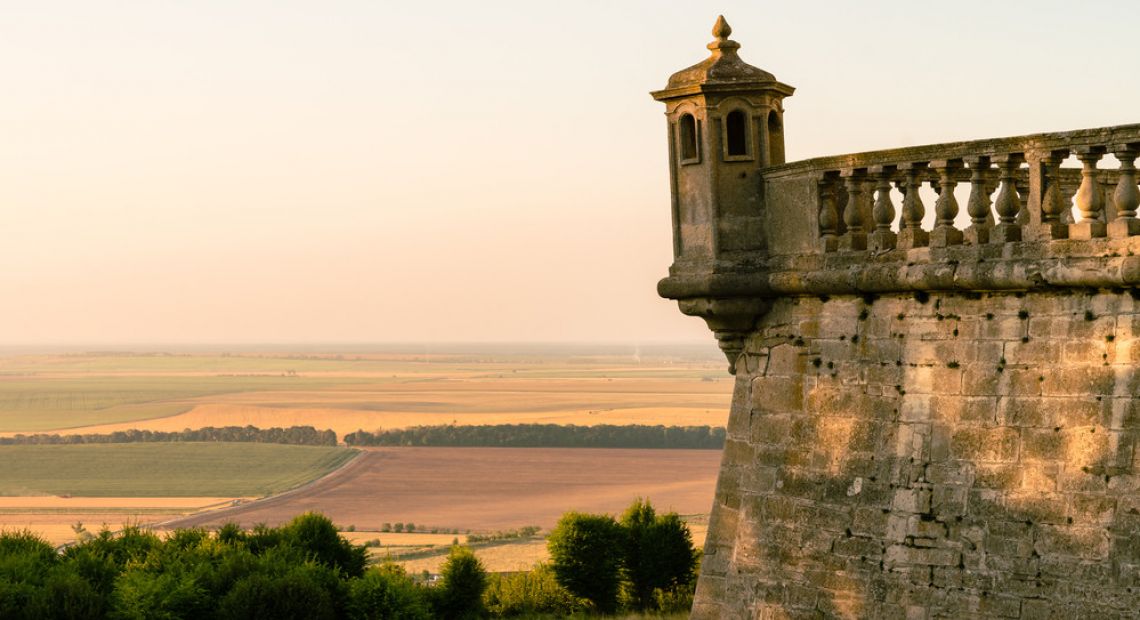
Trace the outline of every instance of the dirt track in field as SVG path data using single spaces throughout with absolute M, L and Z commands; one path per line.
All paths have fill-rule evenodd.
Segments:
M 354 525 L 357 529 L 378 529 L 382 523 L 411 522 L 420 527 L 456 528 L 460 530 L 491 531 L 536 525 L 549 529 L 566 510 L 619 513 L 636 497 L 648 497 L 659 510 L 673 510 L 682 514 L 701 514 L 710 511 L 721 454 L 719 450 L 664 450 L 537 448 L 371 448 L 337 472 L 301 489 L 240 506 L 186 517 L 166 523 L 164 527 L 214 526 L 231 521 L 247 526 L 262 523 L 277 525 L 305 511 L 320 511 L 342 526 Z

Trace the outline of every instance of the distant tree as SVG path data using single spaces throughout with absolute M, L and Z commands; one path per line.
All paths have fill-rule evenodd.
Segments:
M 558 583 L 575 596 L 589 600 L 601 613 L 611 613 L 616 609 L 619 591 L 622 550 L 625 539 L 621 526 L 610 516 L 572 512 L 564 514 L 548 538 L 548 548 L 551 558 L 551 565 Z
M 341 536 L 332 522 L 325 516 L 315 513 L 305 513 L 295 518 L 288 524 L 280 529 L 284 542 L 303 551 L 317 562 L 325 566 L 339 569 L 345 576 L 358 577 L 362 575 L 367 562 L 367 556 L 363 547 L 353 545 Z
M 398 522 L 394 524 L 393 528 L 395 532 L 403 532 L 404 530 L 404 525 L 402 522 Z
M 487 573 L 482 563 L 467 546 L 453 546 L 447 559 L 441 569 L 441 583 L 433 590 L 434 607 L 437 617 L 447 620 L 463 620 L 480 617 L 483 613 L 482 597 L 487 585 Z
M 622 570 L 631 604 L 636 610 L 646 610 L 655 606 L 657 590 L 668 591 L 688 586 L 695 578 L 696 554 L 688 528 L 675 512 L 658 516 L 649 502 L 638 499 L 626 510 L 620 521 L 625 537 Z

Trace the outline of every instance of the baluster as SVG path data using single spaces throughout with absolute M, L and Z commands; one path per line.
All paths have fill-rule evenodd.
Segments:
M 818 182 L 820 206 L 819 222 L 821 233 L 821 249 L 825 252 L 835 252 L 838 247 L 838 231 L 839 217 L 833 178 L 825 177 Z
M 971 225 L 965 230 L 965 240 L 971 244 L 979 245 L 988 243 L 990 230 L 992 222 L 990 195 L 987 177 L 991 169 L 990 158 L 986 156 L 974 156 L 964 159 L 971 169 L 971 190 L 968 201 L 967 211 L 971 219 Z
M 1140 203 L 1140 192 L 1137 187 L 1135 160 L 1140 153 L 1134 144 L 1116 145 L 1113 152 L 1120 163 L 1119 180 L 1113 195 L 1117 217 L 1108 225 L 1108 235 L 1114 238 L 1124 238 L 1140 234 L 1140 221 L 1136 217 L 1136 211 Z
M 1077 158 L 1082 162 L 1082 176 L 1080 185 L 1075 196 L 1076 205 L 1081 213 L 1082 220 L 1069 225 L 1069 239 L 1089 239 L 1101 237 L 1105 237 L 1107 228 L 1103 210 L 1103 197 L 1100 191 L 1096 176 L 1096 165 L 1106 151 L 1105 147 L 1093 146 L 1076 149 Z
M 862 199 L 864 175 L 863 170 L 847 169 L 841 172 L 848 198 L 843 216 L 847 230 L 839 239 L 839 250 L 856 251 L 867 249 L 867 235 L 864 228 Z
M 959 211 L 959 206 L 954 193 L 954 189 L 957 183 L 955 176 L 956 171 L 961 167 L 961 162 L 954 160 L 938 160 L 930 164 L 938 173 L 939 195 L 935 205 L 936 222 L 930 237 L 930 247 L 944 247 L 961 244 L 963 240 L 963 235 L 961 231 L 955 228 L 955 220 Z
M 895 209 L 890 194 L 894 166 L 873 166 L 869 172 L 876 177 L 876 188 L 877 193 L 872 214 L 875 225 L 875 229 L 872 234 L 869 243 L 871 249 L 877 251 L 884 251 L 894 249 L 897 241 L 897 235 L 890 229 L 895 217 Z
M 1019 153 L 994 156 L 991 161 L 1000 168 L 1000 188 L 994 206 L 998 216 L 998 221 L 990 232 L 990 243 L 1003 243 L 1021 241 L 1021 226 L 1016 222 L 1019 213 L 1022 209 L 1022 202 L 1017 189 L 1015 176 L 1020 165 L 1024 160 L 1024 156 Z
M 1063 212 L 1070 208 L 1063 189 L 1059 170 L 1061 162 L 1068 156 L 1068 150 L 1056 150 L 1043 157 L 1040 162 L 1040 181 L 1044 187 L 1039 208 L 1041 224 L 1035 228 L 1036 237 L 1040 239 L 1064 239 L 1068 237 L 1069 229 L 1062 216 Z
M 929 233 L 921 229 L 921 222 L 925 215 L 925 209 L 918 192 L 922 184 L 921 176 L 927 165 L 924 161 L 918 163 L 905 163 L 900 165 L 900 169 L 904 172 L 906 180 L 906 188 L 902 207 L 903 217 L 897 244 L 898 249 L 908 249 L 926 247 L 929 242 Z

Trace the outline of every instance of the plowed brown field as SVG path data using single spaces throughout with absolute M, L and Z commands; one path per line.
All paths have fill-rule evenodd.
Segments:
M 340 525 L 372 530 L 384 523 L 413 522 L 419 526 L 490 531 L 536 525 L 549 529 L 565 511 L 620 512 L 636 497 L 647 497 L 660 509 L 686 514 L 706 513 L 711 507 L 721 452 L 708 450 L 567 449 L 559 448 L 379 448 L 370 450 L 338 472 L 300 490 L 236 507 L 170 521 L 167 527 L 210 526 L 232 521 L 248 526 L 258 523 L 279 524 L 307 510 L 321 511 Z

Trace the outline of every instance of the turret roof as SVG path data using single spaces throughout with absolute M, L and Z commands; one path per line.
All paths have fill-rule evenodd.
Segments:
M 711 33 L 717 38 L 706 46 L 711 52 L 710 57 L 699 63 L 675 73 L 671 76 L 665 89 L 652 94 L 657 98 L 667 98 L 675 91 L 696 87 L 717 86 L 751 86 L 765 84 L 779 84 L 774 75 L 768 72 L 744 62 L 737 54 L 740 44 L 728 38 L 733 31 L 722 14 L 717 20 Z M 788 89 L 790 94 L 790 87 L 780 84 L 784 89 Z

